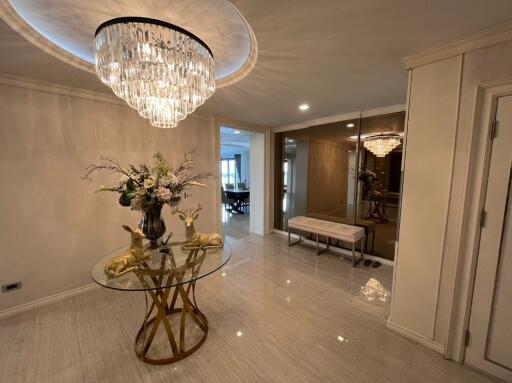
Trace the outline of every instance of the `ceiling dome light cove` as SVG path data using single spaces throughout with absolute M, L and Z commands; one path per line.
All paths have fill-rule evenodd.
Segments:
M 214 76 L 217 89 L 237 82 L 249 74 L 256 64 L 257 58 L 257 42 L 251 26 L 235 6 L 229 0 L 153 0 L 149 1 L 115 0 L 0 0 L 0 17 L 27 40 L 46 52 L 74 66 L 95 74 L 95 46 L 93 41 L 97 27 L 110 20 L 130 16 L 160 20 L 164 23 L 173 25 L 187 31 L 184 35 L 189 37 L 194 36 L 203 41 L 215 58 Z

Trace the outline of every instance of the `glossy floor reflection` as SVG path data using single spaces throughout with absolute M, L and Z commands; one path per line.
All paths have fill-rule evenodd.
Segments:
M 133 351 L 133 341 L 144 312 L 144 296 L 140 293 L 128 293 L 99 288 L 69 299 L 0 322 L 0 382 L 20 382 L 259 382 L 435 382 L 492 382 L 489 378 L 463 366 L 444 360 L 441 356 L 386 329 L 385 323 L 389 310 L 389 299 L 382 291 L 391 289 L 392 269 L 384 265 L 377 269 L 361 267 L 356 268 L 332 255 L 314 256 L 314 250 L 303 246 L 288 247 L 286 237 L 278 235 L 265 236 L 250 235 L 241 240 L 229 239 L 233 249 L 233 257 L 225 268 L 199 281 L 197 288 L 198 305 L 208 318 L 210 331 L 206 342 L 196 353 L 174 365 L 152 366 L 138 360 Z M 363 291 L 369 292 L 382 299 L 368 300 Z
M 225 205 L 221 205 L 221 213 L 223 229 L 223 233 L 227 235 L 236 239 L 240 239 L 245 237 L 249 235 L 250 229 L 250 208 L 244 208 L 244 214 L 234 213 L 226 209 Z

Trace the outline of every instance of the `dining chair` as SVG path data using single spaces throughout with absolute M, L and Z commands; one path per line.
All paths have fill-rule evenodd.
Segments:
M 240 183 L 238 183 L 238 189 L 245 190 L 246 190 L 247 186 L 246 188 L 246 183 L 244 182 Z
M 230 199 L 227 196 L 225 192 L 224 187 L 221 186 L 221 202 L 224 206 L 227 211 L 231 211 L 232 210 L 231 203 Z
M 232 183 L 226 183 L 225 186 L 226 189 L 234 189 L 234 184 Z

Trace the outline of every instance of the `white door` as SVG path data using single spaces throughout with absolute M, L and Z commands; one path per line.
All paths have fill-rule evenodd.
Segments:
M 511 194 L 512 172 L 512 96 L 498 98 L 496 117 L 496 132 L 492 147 L 485 203 L 485 215 L 480 240 L 469 329 L 469 342 L 466 352 L 466 363 L 485 371 L 508 382 L 512 382 L 512 198 Z

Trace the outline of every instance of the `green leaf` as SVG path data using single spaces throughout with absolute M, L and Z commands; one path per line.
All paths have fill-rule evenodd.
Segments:
M 135 191 L 136 187 L 134 181 L 130 179 L 131 180 L 128 180 L 126 184 L 126 188 L 128 192 L 132 192 Z
M 120 195 L 119 202 L 121 206 L 130 206 L 131 202 L 131 200 L 135 197 L 135 193 L 126 193 L 126 192 Z
M 118 191 L 112 188 L 102 187 L 101 187 L 94 192 L 96 193 L 106 191 L 111 191 L 109 192 Z

